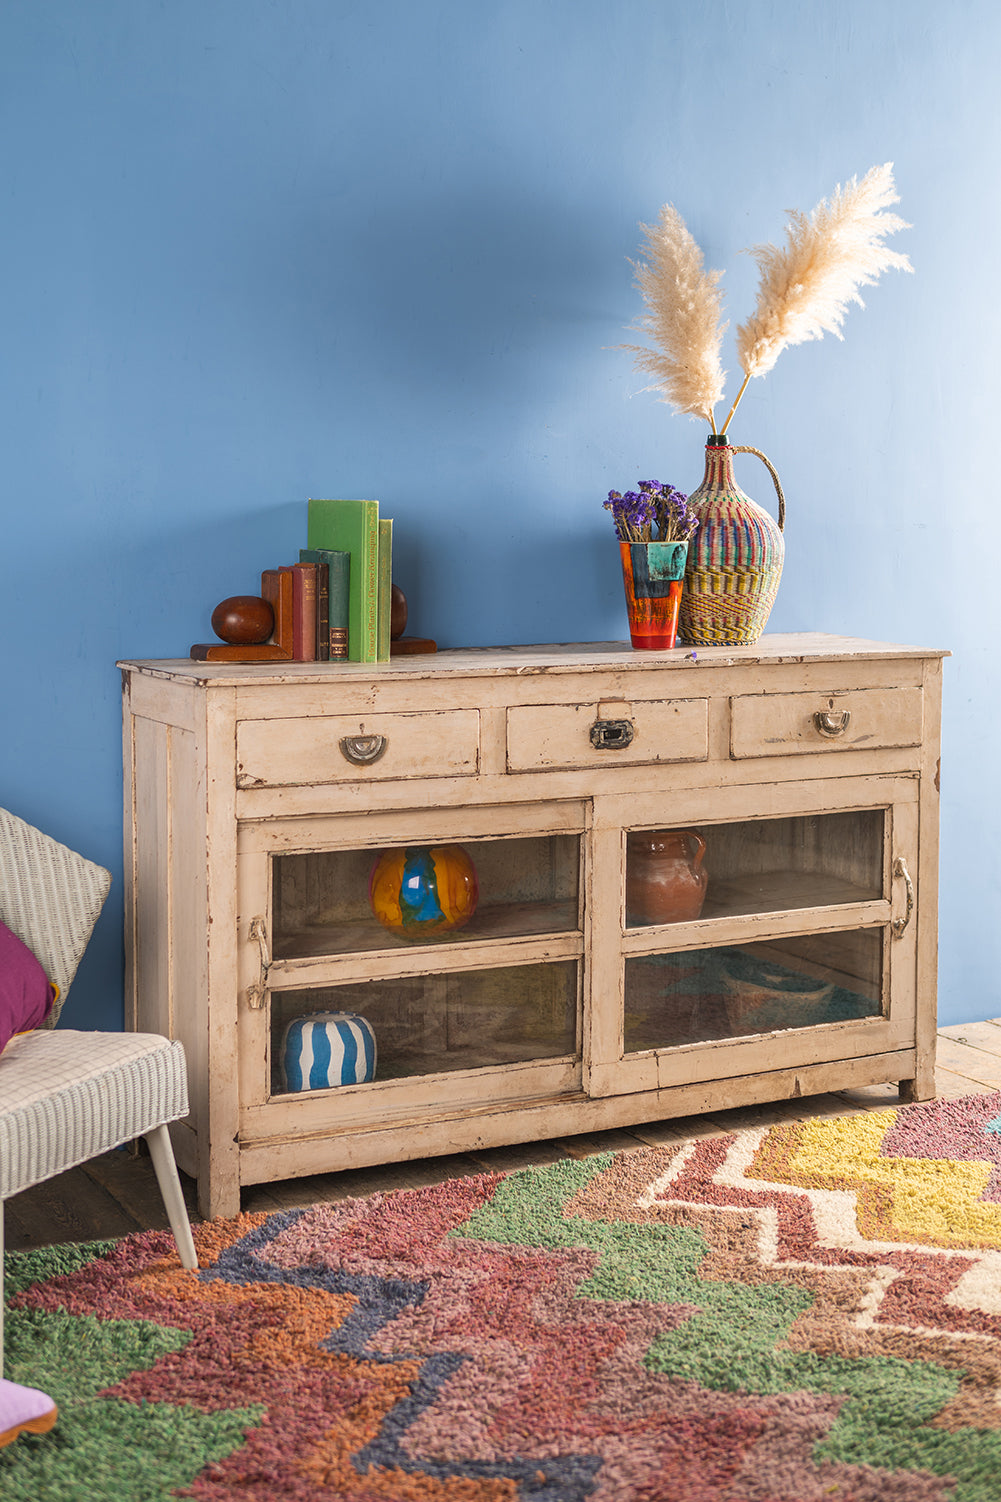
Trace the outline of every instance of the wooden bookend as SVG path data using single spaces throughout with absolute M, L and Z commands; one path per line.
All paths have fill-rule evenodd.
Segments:
M 390 646 L 391 656 L 402 655 L 435 653 L 437 649 L 436 642 L 430 639 L 404 636 L 391 641 Z
M 273 606 L 275 625 L 270 644 L 280 648 L 284 659 L 293 661 L 293 579 L 291 567 L 266 570 L 261 574 L 261 595 Z
M 218 642 L 193 645 L 190 651 L 190 660 L 212 662 L 288 661 L 291 655 L 272 642 L 260 644 L 229 644 Z
M 200 643 L 192 646 L 189 655 L 192 661 L 247 663 L 266 661 L 293 661 L 293 599 L 291 570 L 265 570 L 261 576 L 261 596 L 269 602 L 274 614 L 275 626 L 270 641 L 258 644 Z

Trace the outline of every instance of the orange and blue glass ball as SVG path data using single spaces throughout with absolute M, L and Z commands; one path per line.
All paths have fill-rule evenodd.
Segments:
M 478 882 L 474 864 L 464 849 L 457 845 L 399 847 L 383 852 L 374 865 L 370 879 L 369 896 L 373 913 L 385 927 L 400 937 L 421 941 L 462 928 L 474 914 L 478 898 Z

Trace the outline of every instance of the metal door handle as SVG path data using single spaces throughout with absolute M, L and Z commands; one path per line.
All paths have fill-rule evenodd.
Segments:
M 904 917 L 892 920 L 891 927 L 894 937 L 898 938 L 902 935 L 909 923 L 914 907 L 914 887 L 905 861 L 902 856 L 897 856 L 894 861 L 892 870 L 895 877 L 902 877 L 905 883 L 906 895 L 906 907 Z
M 247 998 L 250 1009 L 259 1010 L 264 1009 L 268 987 L 268 976 L 271 960 L 269 950 L 266 922 L 263 917 L 258 916 L 251 921 L 249 933 L 250 939 L 258 942 L 260 954 L 260 969 L 259 980 L 248 988 Z

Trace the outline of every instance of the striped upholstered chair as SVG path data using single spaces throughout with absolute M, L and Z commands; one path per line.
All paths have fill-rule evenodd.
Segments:
M 56 1004 L 42 1028 L 14 1036 L 0 1054 L 0 1375 L 2 1371 L 2 1295 L 3 1203 L 6 1198 L 137 1137 L 145 1136 L 183 1266 L 191 1269 L 198 1263 L 166 1124 L 186 1115 L 188 1110 L 185 1060 L 181 1044 L 156 1035 L 55 1030 L 55 1023 L 110 887 L 111 874 L 0 808 L 0 920 L 37 956 L 47 977 L 60 988 Z

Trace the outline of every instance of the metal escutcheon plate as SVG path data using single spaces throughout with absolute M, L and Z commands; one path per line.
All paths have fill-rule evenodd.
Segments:
M 619 750 L 627 748 L 632 742 L 634 735 L 634 726 L 630 720 L 606 720 L 598 719 L 591 725 L 590 738 L 593 748 L 601 750 Z

